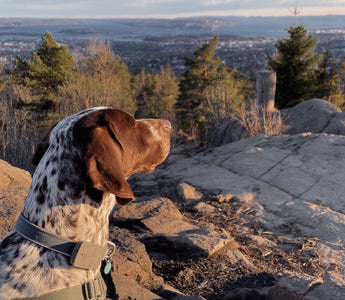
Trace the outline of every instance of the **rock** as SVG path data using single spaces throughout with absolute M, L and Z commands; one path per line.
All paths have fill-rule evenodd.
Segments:
M 13 228 L 14 224 L 17 220 L 18 216 L 22 210 L 24 203 L 29 187 L 31 183 L 31 178 L 30 174 L 26 171 L 12 166 L 6 162 L 0 159 L 0 239 L 3 239 Z
M 112 275 L 112 279 L 116 289 L 116 292 L 118 296 L 119 300 L 126 300 L 130 299 L 143 300 L 165 300 L 159 296 L 144 288 L 134 281 L 116 273 L 117 272 L 113 272 Z
M 135 202 L 123 207 L 116 207 L 113 212 L 112 219 L 112 223 L 121 222 L 139 222 L 145 226 L 151 234 L 141 239 L 145 242 L 155 246 L 150 248 L 157 248 L 159 244 L 163 244 L 167 241 L 171 244 L 169 248 L 169 252 L 174 251 L 184 251 L 187 256 L 210 256 L 232 240 L 224 234 L 219 234 L 209 229 L 199 227 L 183 220 L 183 217 L 172 201 L 166 198 L 160 198 L 144 202 L 135 203 Z
M 152 217 L 144 219 L 141 222 L 148 228 L 153 235 L 158 235 L 171 236 L 178 235 L 182 232 L 193 232 L 198 231 L 199 227 L 183 220 L 173 220 L 163 219 L 159 217 Z
M 133 202 L 126 206 L 121 207 L 117 205 L 114 209 L 112 215 L 112 219 L 117 221 L 132 220 L 139 220 L 150 217 L 157 216 L 160 218 L 165 219 L 179 220 L 183 218 L 182 214 L 180 212 L 176 207 L 172 201 L 166 198 L 160 198 L 156 199 L 153 199 L 149 201 L 141 202 L 137 203 Z
M 152 239 L 156 240 L 158 245 L 162 239 L 162 241 L 167 240 L 171 242 L 170 250 L 177 252 L 183 253 L 187 256 L 191 257 L 200 256 L 209 256 L 211 255 L 223 247 L 232 240 L 227 236 L 223 234 L 219 234 L 209 229 L 202 228 L 182 220 L 166 220 L 156 217 L 148 218 L 141 221 L 150 231 L 155 237 L 150 239 L 152 244 Z
M 283 287 L 277 286 L 275 286 L 269 290 L 267 294 L 270 300 L 283 300 L 281 299 L 288 300 L 302 300 L 306 299 L 296 293 L 295 292 Z
M 264 249 L 265 248 L 270 248 L 277 247 L 277 244 L 274 242 L 268 239 L 261 236 L 255 235 L 250 235 L 249 238 L 250 239 L 254 242 L 255 242 L 257 246 Z
M 245 128 L 240 124 L 240 120 L 237 118 L 230 118 L 227 123 L 223 125 L 219 128 L 212 134 L 211 143 L 216 146 L 224 145 L 225 144 L 235 142 L 246 137 L 248 137 L 248 133 L 247 133 Z
M 193 210 L 197 211 L 197 212 L 205 214 L 214 212 L 215 211 L 215 207 L 208 204 L 204 202 L 201 202 L 197 204 L 193 207 Z
M 153 280 L 152 265 L 151 261 L 146 251 L 145 245 L 138 241 L 133 234 L 131 234 L 128 230 L 119 228 L 114 226 L 111 226 L 109 235 L 109 239 L 116 245 L 116 249 L 114 254 L 112 257 L 112 264 L 114 272 L 125 277 L 135 281 L 140 284 L 151 282 Z
M 151 291 L 138 284 L 137 282 L 130 279 L 115 272 L 111 272 L 111 282 L 107 282 L 108 290 L 111 289 L 115 291 L 118 298 L 118 300 L 128 300 L 132 299 L 139 300 L 204 300 L 206 299 L 200 296 L 191 296 L 185 295 L 179 291 L 170 286 L 162 283 L 159 287 L 155 288 L 155 292 L 151 292 Z
M 234 291 L 232 291 L 222 298 L 222 300 L 264 300 L 266 299 L 265 296 L 259 294 L 259 292 L 253 289 L 243 288 L 242 289 L 238 289 Z
M 165 284 L 163 284 L 155 291 L 156 293 L 165 299 L 178 300 L 207 300 L 203 297 L 199 296 L 188 296 L 181 293 L 181 292 L 170 286 Z
M 295 294 L 296 298 L 291 299 L 299 299 L 298 296 L 305 296 L 301 299 L 306 299 L 310 300 L 317 299 L 334 299 L 336 298 L 328 297 L 315 298 L 311 295 L 308 295 L 310 291 L 314 290 L 314 289 L 324 282 L 322 278 L 316 278 L 312 276 L 305 274 L 298 274 L 284 271 L 278 275 L 278 282 L 277 286 L 285 289 L 291 293 L 289 294 Z M 279 290 L 275 288 L 276 291 Z
M 216 196 L 215 199 L 217 201 L 220 203 L 226 202 L 226 203 L 231 201 L 233 199 L 234 195 L 230 194 L 220 194 Z
M 197 201 L 202 199 L 203 195 L 199 192 L 192 186 L 186 183 L 182 183 L 178 185 L 177 190 L 179 195 L 184 201 L 188 202 Z
M 296 241 L 314 240 L 315 242 L 311 249 L 316 256 L 315 261 L 320 257 L 320 264 L 325 267 L 325 272 L 316 276 L 305 274 L 292 274 L 284 273 L 283 278 L 279 280 L 279 286 L 288 290 L 291 295 L 297 296 L 302 295 L 306 299 L 342 299 L 343 287 L 345 283 L 345 258 L 342 248 L 345 242 L 345 212 L 344 203 L 345 187 L 344 183 L 345 173 L 345 136 L 335 135 L 303 133 L 304 134 L 274 136 L 263 135 L 245 139 L 201 152 L 191 157 L 176 160 L 164 169 L 162 175 L 181 182 L 186 182 L 208 194 L 221 195 L 236 195 L 234 202 L 253 212 L 245 216 L 245 220 L 251 223 L 259 222 L 264 230 L 272 232 L 272 236 L 283 236 Z M 341 114 L 331 105 L 320 100 L 316 100 L 302 106 L 316 111 L 318 106 L 323 106 L 326 118 L 335 118 L 334 114 Z M 254 273 L 256 268 L 246 257 L 236 258 L 233 252 L 229 254 L 229 259 L 248 266 Z M 253 243 L 271 249 L 276 245 L 269 240 L 252 235 Z M 327 125 L 323 120 L 322 126 L 317 127 L 319 131 Z M 311 130 L 311 127 L 307 128 L 300 124 L 300 128 Z M 245 235 L 246 229 L 241 227 Z
M 337 113 L 333 118 L 332 117 L 328 125 L 323 131 L 323 132 L 328 134 L 345 135 L 345 112 L 339 112 L 341 113 Z
M 294 107 L 281 110 L 281 117 L 284 123 L 288 128 L 282 133 L 287 134 L 293 134 L 310 132 L 313 133 L 324 133 L 341 135 L 345 135 L 345 112 L 341 112 L 336 106 L 329 102 L 321 99 L 309 99 L 294 106 Z M 210 143 L 215 146 L 220 146 L 228 143 L 232 143 L 248 137 L 249 135 L 245 128 L 239 122 L 238 118 L 230 118 L 227 123 L 216 129 L 212 136 Z
M 238 266 L 240 266 L 248 269 L 255 273 L 259 272 L 258 268 L 251 262 L 250 261 L 239 249 L 233 248 L 235 249 L 227 249 L 226 254 L 227 258 L 228 256 L 229 261 L 231 261 L 233 265 Z
M 285 133 L 292 134 L 301 133 L 305 132 L 320 133 L 329 125 L 331 119 L 341 111 L 331 103 L 321 99 L 311 99 L 300 103 L 296 105 L 292 108 L 283 113 L 282 118 L 286 120 L 286 124 L 291 127 Z

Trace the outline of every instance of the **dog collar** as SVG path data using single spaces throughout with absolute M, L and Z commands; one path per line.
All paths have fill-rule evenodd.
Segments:
M 107 260 L 107 266 L 111 268 L 109 260 L 115 250 L 115 245 L 111 242 L 107 241 L 107 246 L 106 248 L 94 243 L 86 242 L 75 242 L 59 237 L 48 232 L 28 220 L 21 214 L 20 215 L 14 227 L 16 232 L 26 239 L 43 247 L 69 257 L 69 261 L 71 265 L 77 268 L 96 270 L 100 265 L 103 260 Z

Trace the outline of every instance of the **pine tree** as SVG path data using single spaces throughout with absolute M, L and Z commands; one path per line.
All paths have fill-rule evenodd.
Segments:
M 339 80 L 339 87 L 341 92 L 345 95 L 345 53 L 342 58 L 340 60 L 338 64 Z
M 152 73 L 146 73 L 144 69 L 142 69 L 140 74 L 136 75 L 133 79 L 133 83 L 136 87 L 136 93 L 135 95 L 137 107 L 138 108 L 135 114 L 135 117 L 140 119 L 143 118 L 147 118 L 150 104 L 151 100 L 153 97 L 153 91 L 155 87 L 155 86 Z
M 278 51 L 275 57 L 269 59 L 268 64 L 277 74 L 276 99 L 276 104 L 278 108 L 282 108 L 289 107 L 313 97 L 314 96 L 317 83 L 315 69 L 320 61 L 322 56 L 313 52 L 317 44 L 317 40 L 302 26 L 299 26 L 290 26 L 288 29 L 288 37 L 280 39 L 276 45 L 277 51 Z
M 179 93 L 179 82 L 174 73 L 171 66 L 169 64 L 161 68 L 161 72 L 155 76 L 158 76 L 160 85 L 158 91 L 160 100 L 156 103 L 159 108 L 159 116 L 157 117 L 164 118 L 168 119 L 174 121 L 176 116 L 175 115 L 175 107 L 176 103 Z
M 185 73 L 179 84 L 180 94 L 178 98 L 176 106 L 181 129 L 186 132 L 191 133 L 194 131 L 202 131 L 205 121 L 205 115 L 203 111 L 204 97 L 204 93 L 207 88 L 224 77 L 225 70 L 224 69 L 219 58 L 214 56 L 216 47 L 218 40 L 218 36 L 215 36 L 211 41 L 199 47 L 199 48 L 194 54 L 194 59 L 185 58 L 185 65 L 189 68 Z
M 137 91 L 136 95 L 138 110 L 136 113 L 136 117 L 141 118 L 161 118 L 168 119 L 171 121 L 175 121 L 175 106 L 179 91 L 178 85 L 178 81 L 170 65 L 161 68 L 160 73 L 156 74 L 146 73 L 142 70 L 141 74 L 137 78 Z
M 59 101 L 58 92 L 60 87 L 72 76 L 73 58 L 65 45 L 58 45 L 51 33 L 47 32 L 42 36 L 42 42 L 32 54 L 31 62 L 17 57 L 16 66 L 11 75 L 15 82 L 25 87 L 29 88 L 33 95 L 38 101 L 37 107 L 40 109 L 48 109 L 53 108 Z
M 341 67 L 340 62 L 334 61 L 333 55 L 328 49 L 323 55 L 322 61 L 316 70 L 317 82 L 316 97 L 326 100 L 332 103 L 338 107 L 338 108 L 342 109 L 344 105 L 344 96 L 343 92 L 340 87 L 341 86 L 339 73 L 341 72 Z

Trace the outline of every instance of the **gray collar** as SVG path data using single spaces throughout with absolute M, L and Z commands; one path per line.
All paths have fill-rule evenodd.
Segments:
M 84 269 L 90 269 L 94 270 L 98 268 L 103 260 L 109 260 L 115 249 L 115 245 L 108 241 L 107 243 L 108 247 L 106 248 L 94 243 L 84 242 L 74 242 L 54 235 L 46 231 L 42 228 L 32 223 L 21 214 L 20 214 L 14 228 L 16 232 L 26 239 L 43 247 L 69 257 L 69 260 L 72 266 Z

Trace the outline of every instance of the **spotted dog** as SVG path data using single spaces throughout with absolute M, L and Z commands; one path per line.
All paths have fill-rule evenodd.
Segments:
M 124 205 L 133 200 L 134 196 L 127 182 L 128 177 L 137 172 L 150 172 L 167 157 L 170 146 L 170 123 L 165 120 L 154 120 L 150 119 L 136 120 L 130 115 L 119 110 L 108 108 L 95 108 L 80 112 L 61 121 L 54 126 L 38 146 L 33 158 L 33 163 L 37 165 L 22 213 L 23 218 L 52 234 L 71 241 L 83 241 L 97 244 L 106 248 L 108 236 L 108 218 L 115 204 Z M 99 267 L 95 270 L 84 269 L 73 267 L 66 256 L 50 250 L 26 239 L 16 231 L 12 231 L 0 244 L 0 299 L 18 299 L 26 297 L 34 297 L 78 285 L 94 279 L 99 271 Z

